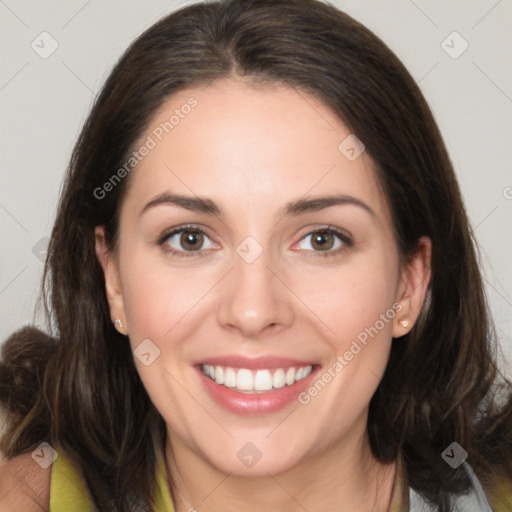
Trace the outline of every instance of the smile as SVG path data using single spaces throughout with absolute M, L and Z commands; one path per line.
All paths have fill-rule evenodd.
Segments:
M 211 379 L 216 383 L 225 387 L 234 389 L 243 393 L 259 393 L 266 392 L 292 385 L 307 377 L 313 369 L 312 365 L 296 367 L 251 370 L 246 368 L 238 368 L 208 365 L 202 363 L 201 367 L 203 374 Z

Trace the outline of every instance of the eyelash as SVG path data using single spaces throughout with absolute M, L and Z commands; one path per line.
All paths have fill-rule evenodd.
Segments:
M 197 256 L 200 251 L 179 251 L 164 245 L 166 241 L 174 235 L 185 231 L 189 231 L 196 234 L 200 234 L 209 238 L 210 238 L 206 232 L 200 228 L 194 225 L 181 225 L 181 226 L 174 228 L 170 231 L 165 232 L 157 239 L 157 245 L 170 254 L 179 258 L 185 258 Z M 344 232 L 330 225 L 325 227 L 319 228 L 308 232 L 300 238 L 299 242 L 311 235 L 320 233 L 323 234 L 333 234 L 337 236 L 343 244 L 343 246 L 333 251 L 310 251 L 314 253 L 314 258 L 317 257 L 325 258 L 335 256 L 349 248 L 353 247 L 354 243 L 352 239 Z
M 183 225 L 164 233 L 158 238 L 157 245 L 162 247 L 165 251 L 174 256 L 181 258 L 185 258 L 197 256 L 199 251 L 178 251 L 165 245 L 165 242 L 174 235 L 181 232 L 186 231 L 190 231 L 210 238 L 206 232 L 200 228 L 196 226 L 192 225 Z

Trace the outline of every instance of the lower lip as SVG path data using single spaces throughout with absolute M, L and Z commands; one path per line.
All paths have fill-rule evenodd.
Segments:
M 298 395 L 306 389 L 310 384 L 311 380 L 316 373 L 319 367 L 315 366 L 310 374 L 303 379 L 291 385 L 263 393 L 257 393 L 251 394 L 239 392 L 234 388 L 228 388 L 223 385 L 219 385 L 210 378 L 204 375 L 200 366 L 196 367 L 203 385 L 208 393 L 215 402 L 225 409 L 236 414 L 249 416 L 269 414 L 282 409 L 297 399 Z

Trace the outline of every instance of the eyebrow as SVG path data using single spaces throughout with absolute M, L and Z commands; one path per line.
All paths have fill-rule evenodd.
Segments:
M 316 197 L 309 199 L 302 198 L 288 203 L 281 209 L 278 215 L 281 217 L 288 216 L 297 216 L 304 213 L 318 211 L 331 207 L 349 205 L 357 206 L 363 209 L 374 217 L 377 217 L 374 211 L 364 202 L 352 196 L 344 194 L 337 194 L 333 195 Z M 208 198 L 195 197 L 169 193 L 165 192 L 155 197 L 144 206 L 139 215 L 140 216 L 148 210 L 159 205 L 174 205 L 192 211 L 222 217 L 224 213 L 221 207 L 217 205 L 214 201 Z

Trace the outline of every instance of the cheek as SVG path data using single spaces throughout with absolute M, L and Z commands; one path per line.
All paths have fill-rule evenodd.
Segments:
M 188 367 L 186 362 L 190 360 L 190 343 L 201 322 L 196 319 L 208 301 L 207 292 L 214 285 L 217 278 L 211 270 L 205 269 L 170 266 L 162 257 L 150 253 L 147 249 L 135 247 L 125 251 L 125 257 L 122 263 L 123 296 L 132 349 L 136 357 L 142 342 L 152 341 L 150 345 L 158 356 L 148 367 L 135 360 L 140 375 L 152 399 L 157 402 L 160 395 L 174 396 L 179 389 L 172 377 L 179 374 Z
M 145 337 L 155 339 L 157 343 L 169 334 L 172 329 L 182 321 L 198 302 L 208 289 L 210 280 L 204 272 L 192 271 L 185 267 L 172 269 L 159 258 L 152 259 L 140 251 L 140 258 L 135 253 L 125 261 L 123 280 L 123 294 L 127 318 L 131 336 L 136 339 Z
M 355 263 L 325 274 L 322 289 L 317 286 L 308 288 L 308 296 L 313 309 L 329 328 L 331 332 L 327 339 L 331 349 L 329 359 L 322 369 L 318 379 L 302 396 L 301 403 L 310 405 L 313 415 L 320 415 L 327 410 L 335 417 L 338 429 L 348 428 L 348 424 L 365 409 L 375 391 L 387 364 L 392 338 L 392 328 L 395 316 L 400 307 L 395 301 L 395 297 L 398 273 L 394 268 L 393 254 L 390 252 L 388 256 L 382 254 L 361 258 Z M 320 399 L 314 398 L 321 395 Z
M 179 404 L 183 402 L 183 393 L 181 385 L 181 369 L 178 365 L 182 359 L 184 344 L 180 341 L 188 338 L 182 331 L 187 314 L 197 300 L 191 290 L 198 292 L 198 287 L 191 284 L 191 276 L 185 270 L 169 272 L 161 262 L 151 261 L 147 254 L 143 257 L 137 257 L 137 252 L 133 251 L 125 258 L 123 270 L 123 293 L 132 349 L 137 370 L 145 388 L 153 403 L 167 421 L 171 421 L 166 415 L 169 410 L 169 404 Z M 187 417 L 190 413 L 186 406 L 172 408 L 172 422 L 175 426 L 187 424 Z M 150 352 L 149 365 L 144 363 L 143 358 L 139 359 L 137 354 Z M 146 346 L 143 352 L 139 347 Z
M 396 313 L 393 307 L 398 274 L 393 269 L 392 255 L 376 257 L 369 254 L 363 257 L 356 258 L 349 264 L 337 267 L 318 269 L 310 274 L 303 288 L 302 295 L 307 298 L 307 305 L 325 325 L 329 333 L 328 337 L 336 354 L 348 350 L 352 341 L 358 338 L 364 342 L 365 332 L 368 338 L 368 329 L 372 334 L 372 338 L 389 339 L 392 331 L 392 321 Z

